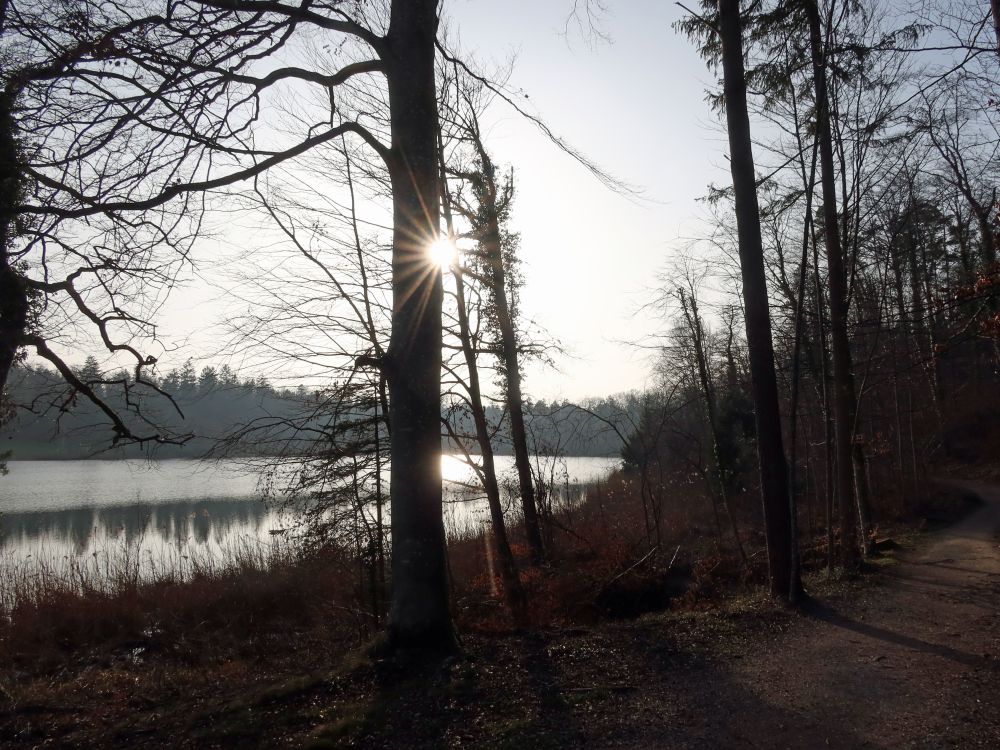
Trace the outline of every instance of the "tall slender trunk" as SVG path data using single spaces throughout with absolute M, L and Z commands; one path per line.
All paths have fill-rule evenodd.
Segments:
M 819 350 L 821 398 L 821 404 L 824 433 L 824 449 L 825 501 L 827 553 L 827 569 L 828 575 L 832 574 L 834 566 L 834 512 L 835 490 L 834 471 L 835 467 L 833 426 L 831 416 L 829 349 L 827 342 L 827 327 L 824 312 L 824 298 L 821 280 L 817 236 L 813 225 L 811 235 L 811 241 L 813 260 L 813 274 L 817 335 L 816 340 Z
M 680 291 L 681 303 L 692 337 L 699 381 L 704 399 L 712 442 L 714 467 L 718 484 L 718 496 L 727 515 L 740 559 L 744 566 L 748 566 L 748 559 L 740 537 L 738 528 L 729 498 L 732 475 L 729 467 L 725 465 L 721 452 L 721 438 L 714 392 L 709 375 L 702 327 L 697 305 L 697 301 L 693 293 L 689 301 L 683 289 Z
M 535 492 L 533 483 L 523 410 L 523 397 L 521 387 L 521 375 L 514 328 L 506 301 L 502 278 L 503 274 L 502 265 L 496 264 L 498 269 L 494 271 L 494 283 L 497 287 L 497 308 L 501 331 L 506 383 L 506 397 L 511 427 L 511 434 L 526 536 L 533 563 L 540 564 L 545 561 L 546 556 L 535 499 Z
M 375 484 L 376 535 L 375 565 L 377 572 L 377 584 L 378 600 L 376 610 L 376 626 L 380 625 L 382 609 L 382 597 L 384 596 L 386 579 L 385 562 L 385 542 L 383 513 L 384 499 L 382 484 L 382 452 L 380 431 L 381 421 L 379 414 L 380 399 L 379 394 L 383 390 L 382 386 L 381 377 L 379 377 L 374 404 L 375 413 L 374 434 Z
M 457 645 L 450 617 L 440 464 L 441 446 L 441 329 L 442 281 L 440 269 L 430 260 L 426 248 L 439 232 L 438 128 L 434 62 L 437 25 L 437 0 L 392 0 L 385 55 L 392 142 L 389 163 L 393 202 L 393 243 L 392 260 L 393 320 L 386 367 L 390 395 L 391 463 L 392 597 L 389 618 L 389 637 L 392 647 L 450 651 Z
M 895 436 L 896 440 L 895 450 L 898 460 L 898 488 L 903 491 L 905 476 L 903 433 L 899 392 L 898 359 L 896 355 L 897 346 L 895 339 L 892 346 L 893 350 L 892 379 Z
M 894 242 L 889 249 L 889 260 L 892 270 L 896 312 L 896 322 L 892 334 L 892 381 L 895 415 L 896 445 L 899 467 L 899 489 L 901 494 L 905 496 L 906 492 L 904 484 L 905 480 L 906 464 L 904 438 L 899 391 L 900 372 L 910 373 L 911 361 L 909 339 L 907 332 L 908 313 L 904 288 L 902 261 L 899 247 Z M 900 352 L 900 343 L 904 351 Z
M 721 517 L 718 509 L 719 500 L 718 493 L 712 491 L 711 488 L 710 470 L 705 470 L 702 473 L 709 491 L 708 496 L 713 514 L 716 536 L 716 550 L 721 554 L 723 542 L 723 533 Z M 693 381 L 700 381 L 700 376 L 695 362 L 690 362 L 690 376 Z M 713 451 L 712 456 L 715 457 L 715 441 L 713 436 Z M 643 495 L 643 503 L 645 509 L 645 498 Z M 649 532 L 647 527 L 647 540 L 649 537 Z
M 519 578 L 509 542 L 503 511 L 492 446 L 481 391 L 478 367 L 470 329 L 466 304 L 464 275 L 461 268 L 455 267 L 454 272 L 456 289 L 460 335 L 469 378 L 468 385 L 469 401 L 476 430 L 477 441 L 480 451 L 482 464 L 481 471 L 491 519 L 494 539 L 506 600 L 516 622 L 520 625 L 526 623 L 527 606 L 525 594 Z
M 907 257 L 909 272 L 912 318 L 911 327 L 917 361 L 926 376 L 929 389 L 932 400 L 937 398 L 932 369 L 932 352 L 928 315 L 925 307 L 921 268 L 921 264 L 918 258 L 918 252 L 917 241 L 915 237 L 916 227 L 906 235 Z
M 498 213 L 495 205 L 497 192 L 495 168 L 480 141 L 476 143 L 488 187 L 485 198 L 495 203 L 487 207 L 486 220 L 481 239 L 481 244 L 488 267 L 489 281 L 494 297 L 494 304 L 501 340 L 500 354 L 506 389 L 505 395 L 508 408 L 513 448 L 526 536 L 533 563 L 537 565 L 545 562 L 546 556 L 537 508 L 525 426 L 517 336 L 508 296 Z
M 812 175 L 807 189 L 802 248 L 797 286 L 792 363 L 791 393 L 789 412 L 789 435 L 790 453 L 788 487 L 789 499 L 789 511 L 791 523 L 793 580 L 800 578 L 800 562 L 798 556 L 798 512 L 796 498 L 797 443 L 798 407 L 800 388 L 802 336 L 804 321 L 805 300 L 807 288 L 808 254 L 811 228 L 812 192 L 815 174 L 815 149 L 814 152 Z M 794 602 L 799 592 L 793 588 L 789 595 Z
M 997 42 L 997 51 L 1000 56 L 1000 0 L 991 0 L 991 8 L 993 19 L 994 30 Z
M 913 485 L 912 493 L 913 503 L 913 508 L 917 507 L 918 502 L 921 497 L 921 489 L 920 476 L 915 435 L 914 416 L 913 391 L 912 378 L 908 390 L 908 394 L 909 436 Z
M 752 392 L 754 402 L 759 464 L 771 587 L 772 593 L 785 597 L 799 586 L 793 571 L 791 524 L 788 503 L 788 476 L 782 438 L 767 287 L 764 269 L 759 210 L 748 112 L 739 0 L 719 0 L 719 30 L 721 38 L 725 101 L 738 232 Z
M 865 555 L 869 556 L 874 553 L 874 540 L 871 534 L 872 526 L 870 506 L 871 490 L 869 480 L 868 463 L 863 445 L 858 441 L 854 441 L 852 448 L 852 462 L 857 498 L 858 520 L 861 537 L 861 544 Z
M 506 601 L 518 626 L 527 624 L 527 600 L 519 577 L 508 537 L 495 465 L 495 461 L 481 389 L 475 344 L 470 327 L 463 269 L 457 261 L 452 269 L 455 281 L 459 335 L 468 374 L 468 392 L 482 464 L 481 475 L 490 513 L 492 530 Z M 442 206 L 449 236 L 454 236 L 452 213 L 447 184 L 447 175 L 439 136 L 439 156 L 441 163 Z M 488 555 L 492 551 L 487 543 Z
M 817 131 L 820 147 L 820 166 L 830 305 L 830 325 L 833 366 L 833 401 L 837 482 L 842 532 L 842 554 L 845 565 L 854 566 L 859 557 L 852 463 L 852 449 L 855 407 L 854 377 L 847 329 L 848 321 L 847 284 L 843 250 L 839 230 L 838 209 L 826 74 L 826 62 L 818 4 L 816 0 L 806 0 L 815 88 Z
M 803 160 L 802 168 L 806 199 L 804 211 L 802 246 L 795 301 L 795 315 L 792 366 L 792 383 L 789 414 L 789 425 L 790 451 L 788 488 L 789 494 L 789 510 L 791 522 L 793 581 L 800 579 L 801 566 L 798 551 L 798 513 L 796 491 L 798 407 L 801 375 L 801 354 L 808 279 L 809 247 L 814 235 L 812 225 L 812 207 L 815 184 L 818 149 L 818 144 L 814 141 L 812 151 L 810 169 L 807 176 Z M 807 539 L 811 533 L 811 520 L 807 501 Z M 806 481 L 808 484 L 808 435 L 806 441 Z M 794 601 L 799 593 L 794 587 L 788 596 Z M 808 491 L 802 495 L 808 499 Z
M 971 282 L 974 277 L 974 265 L 972 257 L 972 253 L 969 246 L 969 234 L 960 216 L 956 215 L 954 225 L 956 239 L 959 245 L 959 255 L 961 268 L 960 283 L 967 284 Z
M 981 245 L 981 254 L 983 263 L 988 267 L 994 265 L 997 261 L 996 239 L 990 214 L 985 208 L 980 207 L 976 212 L 977 222 L 979 224 Z
M 805 501 L 806 529 L 806 537 L 812 546 L 815 534 L 815 508 L 819 502 L 819 487 L 812 455 L 812 436 L 808 420 L 803 420 L 804 464 L 804 478 L 805 486 L 803 492 L 803 497 Z

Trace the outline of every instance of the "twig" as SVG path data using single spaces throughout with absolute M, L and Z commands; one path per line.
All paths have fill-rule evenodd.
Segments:
M 657 551 L 659 545 L 654 545 L 647 554 L 620 573 L 615 576 L 602 586 L 601 590 L 603 591 L 637 567 L 643 563 Z
M 600 691 L 604 690 L 618 692 L 629 692 L 637 690 L 637 687 L 633 685 L 596 685 L 598 686 L 584 687 L 561 688 L 563 692 L 574 693 Z

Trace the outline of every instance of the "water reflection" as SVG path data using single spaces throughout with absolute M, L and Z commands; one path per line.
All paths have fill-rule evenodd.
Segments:
M 273 535 L 291 520 L 266 506 L 256 495 L 257 476 L 248 466 L 234 462 L 208 465 L 193 461 L 138 462 L 134 461 L 92 461 L 32 462 L 12 461 L 9 476 L 0 479 L 0 545 L 1 565 L 18 564 L 28 560 L 60 568 L 87 556 L 93 558 L 129 549 L 139 552 L 150 564 L 191 559 L 223 561 L 234 548 L 249 544 L 262 549 L 287 535 Z M 441 469 L 446 481 L 445 523 L 450 534 L 459 535 L 478 530 L 489 517 L 481 490 L 472 486 L 475 472 L 455 458 L 444 456 Z M 562 497 L 564 489 L 576 496 L 584 484 L 608 473 L 615 462 L 607 459 L 563 458 L 565 486 L 553 488 L 553 501 L 574 503 Z M 499 456 L 498 468 L 507 479 L 506 504 L 513 517 L 518 514 L 512 459 Z
M 0 550 L 22 559 L 32 556 L 56 559 L 69 555 L 78 557 L 114 546 L 128 545 L 153 551 L 161 558 L 168 547 L 180 553 L 199 547 L 211 552 L 240 537 L 267 538 L 272 527 L 270 514 L 260 501 L 249 500 L 182 502 L 104 507 L 82 507 L 53 511 L 4 513 L 0 518 Z
M 181 547 L 190 543 L 206 544 L 211 540 L 218 544 L 237 530 L 259 536 L 269 513 L 259 500 L 207 500 L 198 502 L 178 502 L 102 507 L 81 507 L 58 510 L 5 513 L 0 516 L 0 549 L 46 540 L 69 543 L 76 555 L 87 553 L 95 540 L 112 539 L 133 543 L 153 537 L 161 543 Z

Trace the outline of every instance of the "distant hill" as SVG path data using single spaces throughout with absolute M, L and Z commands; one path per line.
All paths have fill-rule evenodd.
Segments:
M 95 386 L 95 390 L 138 434 L 158 433 L 174 436 L 194 435 L 185 445 L 161 445 L 154 447 L 157 458 L 197 457 L 206 454 L 239 425 L 254 419 L 289 415 L 297 411 L 302 394 L 274 389 L 265 381 L 240 380 L 228 369 L 206 368 L 198 375 L 190 365 L 153 381 L 168 397 L 143 384 L 136 385 L 125 372 L 101 375 L 93 361 L 89 359 L 79 374 L 87 381 L 107 380 L 118 382 Z M 56 373 L 45 368 L 21 366 L 12 373 L 7 395 L 16 407 L 14 419 L 0 429 L 0 450 L 11 452 L 11 459 L 38 459 L 125 458 L 147 455 L 149 449 L 135 445 L 113 447 L 114 432 L 107 417 L 87 398 L 73 391 Z
M 277 389 L 262 379 L 240 379 L 228 368 L 205 368 L 198 374 L 190 363 L 153 382 L 170 398 L 145 385 L 132 383 L 127 373 L 101 374 L 95 361 L 89 358 L 79 374 L 87 381 L 114 381 L 94 388 L 138 432 L 193 436 L 183 445 L 146 446 L 130 445 L 115 447 L 110 421 L 92 402 L 69 388 L 55 372 L 43 367 L 20 366 L 12 373 L 7 394 L 16 409 L 14 418 L 0 429 L 0 453 L 9 451 L 11 459 L 135 458 L 150 455 L 160 458 L 198 457 L 220 449 L 220 444 L 247 423 L 271 424 L 265 446 L 243 440 L 231 453 L 268 455 L 280 446 L 286 453 L 297 446 L 306 451 L 308 438 L 300 427 L 323 422 L 320 393 L 306 389 Z M 551 455 L 612 456 L 620 454 L 623 441 L 612 425 L 623 435 L 629 435 L 640 410 L 640 397 L 633 395 L 618 398 L 589 400 L 583 406 L 566 402 L 529 402 L 526 406 L 526 425 L 532 450 Z M 494 449 L 499 455 L 512 452 L 503 409 L 493 405 L 487 409 L 487 418 L 496 428 Z M 473 435 L 474 427 L 470 416 L 443 408 L 459 435 Z M 457 448 L 446 440 L 446 450 Z

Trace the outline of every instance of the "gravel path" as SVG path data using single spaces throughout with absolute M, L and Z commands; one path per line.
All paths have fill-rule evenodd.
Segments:
M 733 667 L 728 676 L 736 683 L 746 685 L 760 706 L 750 705 L 733 717 L 733 747 L 876 747 L 881 748 L 1000 747 L 1000 535 L 1000 488 L 968 485 L 985 501 L 982 507 L 914 553 L 900 555 L 900 563 L 887 569 L 884 584 L 872 589 L 866 601 L 846 612 L 818 604 L 809 607 L 807 619 L 790 629 L 786 637 Z

